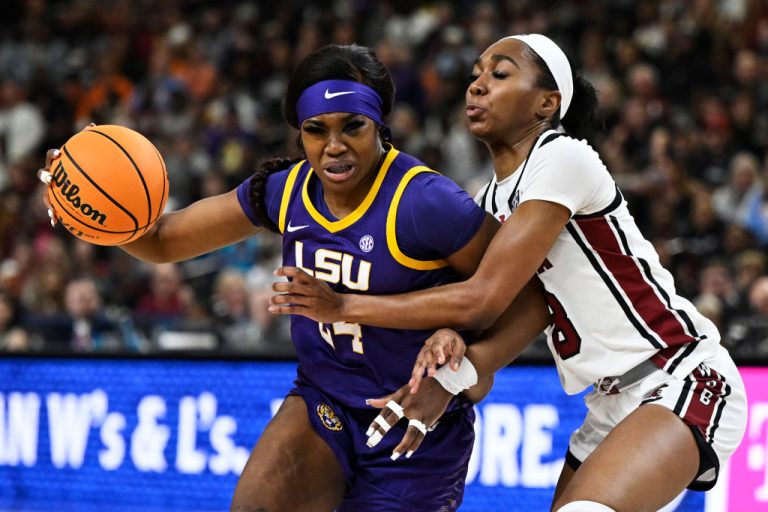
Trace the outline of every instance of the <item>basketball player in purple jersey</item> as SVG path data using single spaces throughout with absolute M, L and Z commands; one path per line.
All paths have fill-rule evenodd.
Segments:
M 654 248 L 640 233 L 619 190 L 597 154 L 579 135 L 596 107 L 595 92 L 587 82 L 573 74 L 567 57 L 553 41 L 539 33 L 506 37 L 491 45 L 476 61 L 466 96 L 470 132 L 488 146 L 496 173 L 476 199 L 489 213 L 506 222 L 490 245 L 476 273 L 466 281 L 395 296 L 340 295 L 298 269 L 280 269 L 279 274 L 293 277 L 293 282 L 275 283 L 272 312 L 304 314 L 321 321 L 349 321 L 398 328 L 460 327 L 479 328 L 496 325 L 468 348 L 456 371 L 446 365 L 435 371 L 435 365 L 463 354 L 464 340 L 445 329 L 429 339 L 414 368 L 412 387 L 417 388 L 425 367 L 452 394 L 509 363 L 522 349 L 527 339 L 515 337 L 517 330 L 537 321 L 536 307 L 532 305 L 532 318 L 516 310 L 528 307 L 518 294 L 535 274 L 541 280 L 552 317 L 546 333 L 564 390 L 572 394 L 593 387 L 585 399 L 589 412 L 582 426 L 573 433 L 551 508 L 559 512 L 656 511 L 685 489 L 706 490 L 715 485 L 720 467 L 737 448 L 745 432 L 747 407 L 744 385 L 713 324 L 676 292 L 673 279 L 660 263 Z M 385 400 L 394 399 L 407 417 L 432 424 L 448 398 L 437 394 L 430 403 L 408 394 L 408 387 L 372 404 L 384 408 L 380 419 L 398 421 Z M 395 450 L 415 450 L 429 435 L 411 428 Z M 374 441 L 389 435 L 380 420 L 372 424 Z
M 393 294 L 454 282 L 473 273 L 499 224 L 483 212 L 464 191 L 414 158 L 390 146 L 384 121 L 393 104 L 394 86 L 388 70 L 368 48 L 353 46 L 326 46 L 304 58 L 288 83 L 284 104 L 286 120 L 297 129 L 306 159 L 270 161 L 232 192 L 196 202 L 181 211 L 164 214 L 145 236 L 121 247 L 138 258 L 155 262 L 184 260 L 270 229 L 283 235 L 283 264 L 300 268 L 341 292 Z M 392 452 L 408 427 L 426 432 L 426 426 L 418 420 L 404 421 L 392 428 L 394 434 L 371 443 L 369 426 L 379 411 L 367 405 L 366 400 L 394 392 L 407 380 L 418 353 L 433 330 L 376 328 L 349 322 L 319 323 L 299 315 L 291 318 L 292 337 L 299 360 L 295 386 L 261 436 L 238 482 L 231 508 L 235 511 L 454 511 L 462 501 L 466 471 L 474 439 L 472 402 L 480 399 L 490 388 L 490 377 L 450 401 L 436 428 L 420 447 L 418 457 Z M 538 318 L 548 317 L 541 291 L 533 280 L 521 299 L 538 306 Z M 428 403 L 432 394 L 446 394 L 439 384 L 426 383 L 419 394 Z M 534 337 L 538 331 L 521 329 L 518 336 Z

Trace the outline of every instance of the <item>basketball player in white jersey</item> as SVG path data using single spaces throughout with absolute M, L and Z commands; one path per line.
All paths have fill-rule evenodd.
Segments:
M 703 491 L 714 486 L 720 467 L 739 445 L 746 426 L 746 399 L 743 383 L 714 326 L 691 303 L 676 294 L 672 277 L 661 265 L 653 247 L 639 232 L 616 185 L 594 149 L 577 138 L 596 110 L 595 92 L 587 82 L 573 75 L 567 57 L 553 41 L 539 34 L 507 37 L 493 44 L 477 59 L 466 95 L 470 132 L 489 147 L 496 175 L 476 198 L 483 207 L 505 223 L 492 241 L 475 275 L 466 281 L 414 293 L 383 297 L 333 294 L 325 285 L 290 267 L 278 271 L 294 280 L 275 285 L 272 312 L 302 314 L 324 322 L 347 321 L 394 328 L 485 328 L 497 323 L 468 348 L 457 333 L 443 329 L 429 339 L 418 360 L 409 386 L 417 388 L 425 369 L 441 383 L 446 395 L 427 403 L 408 393 L 408 385 L 390 397 L 370 403 L 384 408 L 370 435 L 380 438 L 398 418 L 385 404 L 393 397 L 405 409 L 405 415 L 431 426 L 450 397 L 504 366 L 519 354 L 537 330 L 545 328 L 563 387 L 571 395 L 593 386 L 586 400 L 589 411 L 584 423 L 571 437 L 565 465 L 556 488 L 552 509 L 559 512 L 657 511 L 687 487 Z M 507 309 L 536 274 L 543 285 L 551 317 L 541 321 L 531 300 L 531 317 Z M 396 450 L 415 451 L 425 434 L 409 430 Z M 435 369 L 450 358 L 451 364 Z

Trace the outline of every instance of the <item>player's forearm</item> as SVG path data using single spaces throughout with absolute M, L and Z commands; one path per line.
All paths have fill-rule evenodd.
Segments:
M 484 399 L 493 387 L 494 377 L 495 376 L 491 375 L 487 377 L 478 379 L 478 383 L 461 393 L 473 403 L 478 403 Z
M 358 294 L 340 294 L 341 301 L 340 316 L 343 320 L 373 326 L 410 329 L 430 329 L 440 327 L 449 327 L 457 329 L 482 329 L 491 324 L 496 317 L 494 312 L 486 304 L 487 295 L 477 292 L 482 288 L 465 281 L 405 294 L 378 296 Z
M 494 325 L 481 335 L 479 339 L 468 347 L 465 355 L 473 364 L 478 374 L 479 381 L 490 376 L 516 359 L 525 349 L 547 326 L 550 322 L 550 316 L 541 284 L 535 276 L 524 288 L 509 308 L 502 315 Z
M 162 247 L 158 240 L 158 229 L 160 224 L 163 220 L 162 216 L 145 234 L 138 239 L 129 243 L 123 244 L 119 247 L 136 258 L 153 263 L 165 263 L 169 261 L 164 254 Z
M 206 253 L 239 241 L 262 230 L 251 223 L 242 211 L 236 198 L 234 191 L 201 200 L 179 211 L 163 214 L 147 233 L 135 241 L 121 246 L 125 251 L 142 260 L 158 263 L 181 261 Z

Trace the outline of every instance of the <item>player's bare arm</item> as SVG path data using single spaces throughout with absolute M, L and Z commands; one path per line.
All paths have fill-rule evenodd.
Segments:
M 247 218 L 239 204 L 235 190 L 227 193 L 200 200 L 179 211 L 163 214 L 143 236 L 135 241 L 119 246 L 125 251 L 143 260 L 158 263 L 185 260 L 240 241 L 263 230 L 255 225 Z M 50 172 L 52 165 L 60 156 L 59 151 L 54 148 L 46 152 L 45 168 L 38 170 L 38 177 L 45 185 L 50 185 Z M 44 194 L 43 199 L 48 207 L 52 224 L 55 224 L 57 217 L 55 211 Z
M 238 202 L 236 189 L 224 194 L 203 199 L 181 210 L 162 215 L 151 229 L 137 241 L 120 246 L 124 250 L 141 259 L 157 263 L 185 260 L 220 248 L 242 240 L 265 229 L 257 227 L 248 219 Z
M 434 376 L 439 365 L 448 364 L 453 371 L 457 370 L 465 356 L 471 360 L 477 372 L 479 383 L 462 393 L 475 403 L 483 399 L 489 390 L 485 384 L 497 371 L 514 361 L 536 337 L 552 322 L 540 281 L 534 277 L 526 285 L 510 306 L 501 316 L 492 327 L 481 334 L 478 339 L 467 347 L 462 337 L 452 329 L 442 329 L 429 338 L 417 357 L 409 384 L 413 393 L 417 392 L 420 384 L 425 376 Z
M 348 296 L 333 291 L 328 284 L 309 275 L 301 269 L 294 267 L 282 267 L 276 270 L 276 275 L 290 278 L 289 282 L 275 282 L 272 290 L 282 295 L 272 296 L 270 310 L 274 314 L 300 314 L 321 322 L 332 323 L 338 321 L 345 321 L 343 305 Z M 450 266 L 463 276 L 468 277 L 474 273 L 480 264 L 484 253 L 501 226 L 490 214 L 486 216 L 479 230 L 465 246 L 446 258 Z M 375 300 L 379 297 L 366 295 L 365 297 Z
M 562 205 L 546 201 L 533 200 L 522 203 L 501 228 L 491 242 L 475 274 L 466 281 L 405 294 L 381 296 L 338 294 L 326 289 L 325 284 L 310 278 L 295 279 L 301 274 L 298 269 L 280 269 L 277 274 L 293 277 L 293 282 L 276 284 L 274 290 L 285 295 L 272 296 L 270 312 L 282 314 L 300 314 L 321 321 L 348 321 L 383 327 L 425 329 L 445 326 L 466 329 L 487 329 L 501 315 L 535 273 L 570 217 L 570 211 Z

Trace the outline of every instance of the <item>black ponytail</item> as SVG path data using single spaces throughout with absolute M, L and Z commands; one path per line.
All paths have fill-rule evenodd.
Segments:
M 561 122 L 566 132 L 576 138 L 581 139 L 589 139 L 593 134 L 600 123 L 598 111 L 598 101 L 596 92 L 592 84 L 585 79 L 579 74 L 574 74 L 573 81 L 573 97 L 566 116 Z
M 252 176 L 249 191 L 249 199 L 256 218 L 260 225 L 269 230 L 276 233 L 280 233 L 278 226 L 272 220 L 268 215 L 265 197 L 266 184 L 268 178 L 271 174 L 288 168 L 300 160 L 301 158 L 278 157 L 262 161 L 257 170 Z

